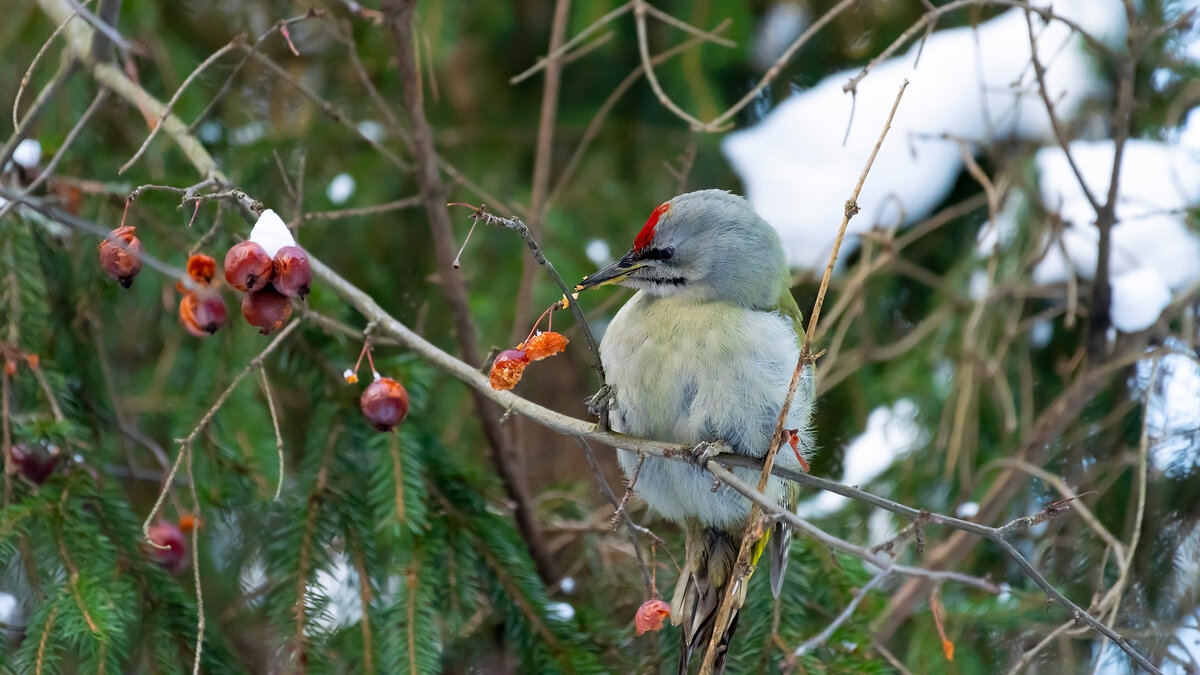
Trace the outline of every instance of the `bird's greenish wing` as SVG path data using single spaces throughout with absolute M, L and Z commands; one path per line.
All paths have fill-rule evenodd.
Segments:
M 802 346 L 804 341 L 805 329 L 803 321 L 803 315 L 791 291 L 790 276 L 785 274 L 781 280 L 780 287 L 775 309 L 783 316 L 791 320 L 797 337 L 798 344 Z
M 790 551 L 791 529 L 778 522 L 775 528 L 775 536 L 764 542 L 769 544 L 771 564 L 771 584 L 773 595 L 779 597 L 786 571 Z M 779 294 L 775 309 L 783 316 L 791 320 L 796 336 L 797 344 L 802 347 L 804 342 L 805 330 L 802 313 L 791 291 L 790 275 L 785 274 L 781 280 Z M 800 485 L 789 481 L 786 485 L 786 508 L 794 512 L 801 495 Z

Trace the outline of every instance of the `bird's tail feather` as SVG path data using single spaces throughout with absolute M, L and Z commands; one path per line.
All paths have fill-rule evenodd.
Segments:
M 687 675 L 693 653 L 703 656 L 715 632 L 718 608 L 729 583 L 734 583 L 734 570 L 740 539 L 725 531 L 688 522 L 685 565 L 671 602 L 672 622 L 682 627 L 680 648 L 679 675 Z M 714 674 L 723 673 L 729 641 L 736 629 L 738 613 L 745 600 L 747 577 L 734 592 L 733 605 L 728 625 L 720 628 L 721 634 L 714 665 Z

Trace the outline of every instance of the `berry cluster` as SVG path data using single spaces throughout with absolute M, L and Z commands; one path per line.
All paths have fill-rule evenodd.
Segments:
M 304 298 L 310 291 L 312 275 L 309 259 L 305 251 L 296 245 L 295 239 L 276 213 L 268 209 L 262 213 L 251 232 L 250 238 L 231 247 L 225 256 L 224 273 L 226 281 L 237 290 L 245 292 L 242 302 L 242 315 L 264 335 L 282 326 L 290 317 L 292 310 L 291 298 Z M 183 294 L 179 307 L 180 320 L 187 331 L 196 337 L 206 337 L 216 332 L 227 320 L 227 308 L 216 283 L 216 260 L 206 254 L 195 254 L 188 259 L 187 273 L 192 283 L 181 282 L 178 287 Z M 142 266 L 142 244 L 135 234 L 135 227 L 122 225 L 111 231 L 99 246 L 100 262 L 106 274 L 129 289 Z
M 278 215 L 268 209 L 262 213 L 251 232 L 250 238 L 231 247 L 225 258 L 224 270 L 226 281 L 237 290 L 245 292 L 242 303 L 242 313 L 247 322 L 256 327 L 265 335 L 282 326 L 292 313 L 291 298 L 303 298 L 309 293 L 312 277 L 308 256 L 296 243 L 292 235 Z

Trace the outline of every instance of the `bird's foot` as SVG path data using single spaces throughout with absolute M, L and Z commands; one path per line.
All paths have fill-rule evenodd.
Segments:
M 615 403 L 615 395 L 613 387 L 608 384 L 604 384 L 597 392 L 585 400 L 590 414 L 599 418 L 599 427 L 604 430 L 609 430 L 607 413 Z
M 702 468 L 704 468 L 709 460 L 714 459 L 720 454 L 732 452 L 732 448 L 722 441 L 706 441 L 698 444 L 693 448 L 689 456 L 691 461 Z
M 785 441 L 789 444 L 797 459 L 805 473 L 811 473 L 809 464 L 799 450 L 799 429 L 785 429 L 783 433 Z

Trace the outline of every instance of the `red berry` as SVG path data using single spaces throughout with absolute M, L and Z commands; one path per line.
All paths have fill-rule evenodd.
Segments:
M 248 323 L 260 329 L 261 333 L 265 335 L 278 328 L 290 317 L 292 310 L 291 301 L 272 286 L 267 284 L 260 290 L 244 295 L 242 303 L 242 313 Z
M 530 359 L 526 351 L 522 349 L 509 349 L 498 354 L 494 361 L 490 372 L 489 381 L 493 389 L 500 390 L 510 390 L 514 388 L 521 378 L 525 367 L 530 363 Z
M 302 299 L 309 293 L 312 276 L 309 259 L 305 251 L 297 246 L 283 246 L 276 254 L 274 260 L 274 275 L 273 284 L 279 292 L 289 297 L 298 297 Z
M 392 378 L 382 377 L 373 382 L 364 390 L 360 402 L 361 409 L 372 426 L 381 431 L 389 431 L 402 423 L 408 414 L 409 406 L 408 394 L 403 386 Z
M 25 478 L 38 485 L 43 484 L 57 466 L 62 456 L 58 448 L 50 444 L 42 443 L 40 448 L 32 448 L 21 442 L 16 442 L 11 449 L 12 457 L 15 467 Z
M 670 606 L 661 599 L 655 598 L 643 603 L 638 609 L 635 615 L 635 624 L 636 634 L 640 636 L 648 631 L 657 631 L 661 629 L 665 618 L 670 616 Z
M 134 235 L 135 228 L 131 226 L 123 226 L 111 231 L 106 239 L 99 245 L 100 259 L 101 264 L 108 276 L 116 280 L 125 288 L 129 288 L 140 271 L 142 247 L 140 240 Z
M 270 280 L 273 273 L 273 261 L 260 244 L 247 240 L 234 245 L 227 253 L 224 263 L 224 271 L 227 282 L 236 289 L 246 292 L 254 291 L 265 287 Z
M 184 295 L 180 302 L 179 313 L 181 321 L 187 331 L 197 337 L 207 337 L 213 334 L 225 323 L 227 316 L 227 310 L 225 302 L 221 296 L 216 291 L 205 291 L 197 294 L 189 293 Z
M 175 524 L 164 521 L 159 521 L 149 528 L 150 541 L 159 546 L 163 546 L 167 548 L 148 547 L 151 555 L 159 564 L 174 574 L 183 570 L 187 565 L 187 549 L 186 542 L 183 532 Z
M 203 254 L 194 254 L 189 257 L 187 265 L 187 272 L 190 278 L 199 284 L 205 286 L 209 285 L 215 275 L 216 265 L 215 259 L 210 256 Z

